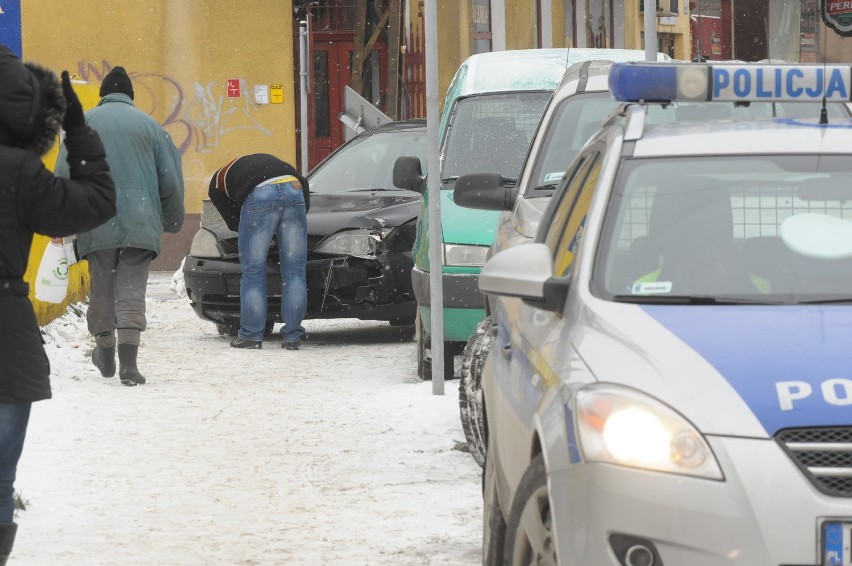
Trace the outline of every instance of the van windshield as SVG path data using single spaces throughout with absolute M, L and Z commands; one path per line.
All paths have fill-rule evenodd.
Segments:
M 468 173 L 483 172 L 498 173 L 509 179 L 517 179 L 531 140 L 551 95 L 549 91 L 527 91 L 473 96 L 459 101 L 450 122 L 442 154 L 442 179 L 454 178 Z

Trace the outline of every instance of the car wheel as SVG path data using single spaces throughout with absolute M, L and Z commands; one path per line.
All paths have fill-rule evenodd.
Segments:
M 484 466 L 487 440 L 482 402 L 481 377 L 486 356 L 491 346 L 491 336 L 489 332 L 492 322 L 490 316 L 478 324 L 476 330 L 465 346 L 460 373 L 459 396 L 460 417 L 470 453 L 480 466 Z
M 389 320 L 389 324 L 394 327 L 401 326 L 408 326 L 412 325 L 416 323 L 416 317 L 403 317 Z
M 417 352 L 417 375 L 420 380 L 430 380 L 432 375 L 431 368 L 431 359 L 429 356 L 429 338 L 424 329 L 419 308 L 415 320 L 415 337 Z
M 216 325 L 217 330 L 220 336 L 237 336 L 240 325 L 239 322 L 217 322 Z
M 532 461 L 520 481 L 516 491 L 506 526 L 505 564 L 512 565 L 529 564 L 557 566 L 556 550 L 552 530 L 552 524 L 546 473 L 543 456 L 539 453 Z
M 503 564 L 503 559 L 506 530 L 506 524 L 501 511 L 497 494 L 495 472 L 496 462 L 486 456 L 483 471 L 483 501 L 484 505 L 483 520 L 483 566 L 499 566 Z

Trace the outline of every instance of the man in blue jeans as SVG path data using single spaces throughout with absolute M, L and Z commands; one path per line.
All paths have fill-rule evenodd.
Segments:
M 292 165 L 270 154 L 257 153 L 236 158 L 215 172 L 209 184 L 209 198 L 220 213 L 229 229 L 238 233 L 240 261 L 242 270 L 240 286 L 240 328 L 237 336 L 231 343 L 231 347 L 261 349 L 267 319 L 267 257 L 273 237 L 277 237 L 280 265 L 281 284 L 282 348 L 298 351 L 304 330 L 302 323 L 307 307 L 306 272 L 307 250 L 307 227 L 306 214 L 309 207 L 309 189 L 307 180 L 300 176 Z

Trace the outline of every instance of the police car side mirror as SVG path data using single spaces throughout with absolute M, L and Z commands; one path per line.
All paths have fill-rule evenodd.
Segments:
M 392 179 L 394 186 L 398 188 L 415 191 L 422 194 L 425 186 L 421 163 L 419 158 L 411 156 L 399 156 L 394 163 Z
M 500 252 L 488 260 L 479 275 L 478 282 L 480 290 L 487 295 L 493 295 L 519 298 L 541 309 L 561 313 L 570 283 L 570 276 L 562 277 L 554 277 L 551 250 L 543 243 L 529 243 L 518 245 Z
M 456 204 L 467 208 L 497 211 L 511 211 L 514 207 L 515 198 L 517 193 L 514 187 L 505 187 L 505 179 L 498 173 L 473 173 L 460 176 L 456 182 L 453 193 L 453 199 Z

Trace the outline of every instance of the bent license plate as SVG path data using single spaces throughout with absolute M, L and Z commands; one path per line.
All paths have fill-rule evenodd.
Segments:
M 822 566 L 852 566 L 852 521 L 847 522 L 827 521 L 822 524 Z

